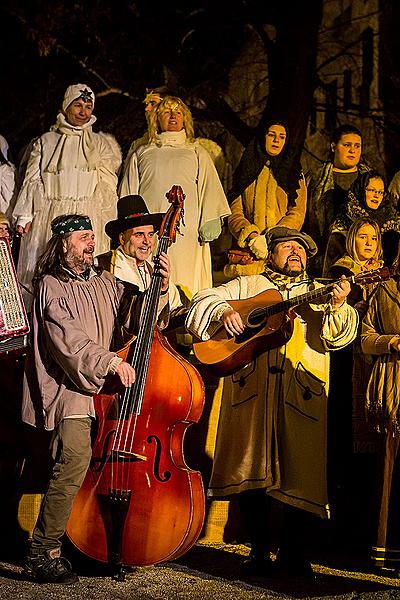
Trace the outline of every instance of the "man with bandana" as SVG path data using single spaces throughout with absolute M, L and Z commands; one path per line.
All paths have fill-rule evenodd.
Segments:
M 311 565 L 305 554 L 304 541 L 308 536 L 305 515 L 310 512 L 324 518 L 329 516 L 326 470 L 326 436 L 329 371 L 329 352 L 344 347 L 356 337 L 358 319 L 356 311 L 345 301 L 350 289 L 349 281 L 344 280 L 333 285 L 332 294 L 321 298 L 319 303 L 303 302 L 293 308 L 293 333 L 281 347 L 267 346 L 262 354 L 229 376 L 225 377 L 212 474 L 208 493 L 212 498 L 235 497 L 238 501 L 251 544 L 251 554 L 242 567 L 244 575 L 270 575 L 276 572 L 284 572 L 290 575 L 312 575 Z M 317 248 L 311 236 L 285 227 L 273 227 L 266 234 L 269 252 L 264 272 L 258 275 L 242 276 L 218 287 L 200 291 L 194 296 L 186 321 L 187 328 L 201 340 L 206 341 L 223 325 L 230 336 L 239 336 L 245 329 L 241 315 L 230 304 L 231 300 L 244 300 L 270 290 L 279 291 L 284 301 L 320 288 L 306 273 L 307 260 L 316 254 Z M 274 563 L 270 560 L 271 540 L 269 517 L 272 499 L 278 500 L 283 514 L 283 522 L 277 558 Z
M 95 416 L 93 394 L 98 393 L 108 374 L 116 374 L 124 387 L 130 387 L 136 378 L 133 366 L 121 359 L 110 347 L 121 348 L 121 333 L 136 333 L 143 296 L 135 285 L 119 281 L 111 274 L 93 267 L 95 244 L 93 228 L 89 218 L 84 215 L 60 215 L 51 223 L 52 235 L 37 265 L 33 280 L 34 292 L 30 351 L 27 356 L 23 389 L 22 420 L 29 425 L 53 432 L 52 452 L 54 463 L 47 490 L 43 498 L 25 569 L 39 582 L 68 584 L 79 581 L 69 562 L 61 554 L 62 537 L 65 531 L 74 499 L 84 479 L 91 457 L 91 424 Z M 161 291 L 158 309 L 159 325 L 163 326 L 168 315 L 168 294 L 170 266 L 168 256 L 163 252 L 160 256 Z
M 74 84 L 67 88 L 56 122 L 49 131 L 38 138 L 33 142 L 27 164 L 23 183 L 13 211 L 13 216 L 17 230 L 23 237 L 21 245 L 18 275 L 20 282 L 31 290 L 32 277 L 38 258 L 43 251 L 50 234 L 50 224 L 54 218 L 61 214 L 78 213 L 88 214 L 92 220 L 98 251 L 103 253 L 109 249 L 109 241 L 104 231 L 104 222 L 116 217 L 117 187 L 117 173 L 121 164 L 121 154 L 119 146 L 112 135 L 101 132 L 95 134 L 91 128 L 97 119 L 93 114 L 95 99 L 93 91 L 86 84 Z M 29 309 L 31 298 L 26 293 L 25 300 Z

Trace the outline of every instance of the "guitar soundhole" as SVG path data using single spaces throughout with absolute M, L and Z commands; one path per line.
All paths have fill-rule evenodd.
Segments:
M 258 327 L 264 324 L 266 320 L 266 318 L 265 311 L 260 311 L 262 310 L 255 309 L 248 315 L 247 322 L 248 326 L 253 327 Z

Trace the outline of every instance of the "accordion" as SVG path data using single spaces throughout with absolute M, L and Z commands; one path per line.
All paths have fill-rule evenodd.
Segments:
M 0 354 L 12 352 L 21 351 L 26 347 L 29 330 L 29 325 L 18 281 L 16 275 L 9 242 L 7 238 L 0 238 Z

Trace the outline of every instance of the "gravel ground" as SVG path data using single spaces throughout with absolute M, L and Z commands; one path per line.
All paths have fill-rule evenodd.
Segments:
M 125 581 L 115 581 L 107 571 L 91 563 L 85 563 L 71 556 L 75 568 L 80 577 L 80 582 L 72 585 L 37 584 L 27 579 L 18 563 L 5 560 L 0 563 L 0 600 L 24 599 L 35 600 L 170 600 L 215 600 L 302 599 L 329 600 L 333 598 L 347 600 L 400 600 L 400 579 L 378 576 L 366 571 L 351 571 L 343 567 L 333 568 L 327 564 L 313 564 L 315 579 L 249 578 L 241 581 L 238 577 L 239 564 L 248 550 L 245 546 L 217 544 L 198 544 L 179 561 L 135 569 L 127 573 Z

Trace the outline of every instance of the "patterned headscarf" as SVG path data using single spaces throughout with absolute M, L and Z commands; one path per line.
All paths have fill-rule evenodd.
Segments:
M 92 223 L 88 217 L 72 215 L 67 217 L 62 221 L 51 225 L 53 235 L 62 235 L 76 231 L 80 231 L 93 230 Z

